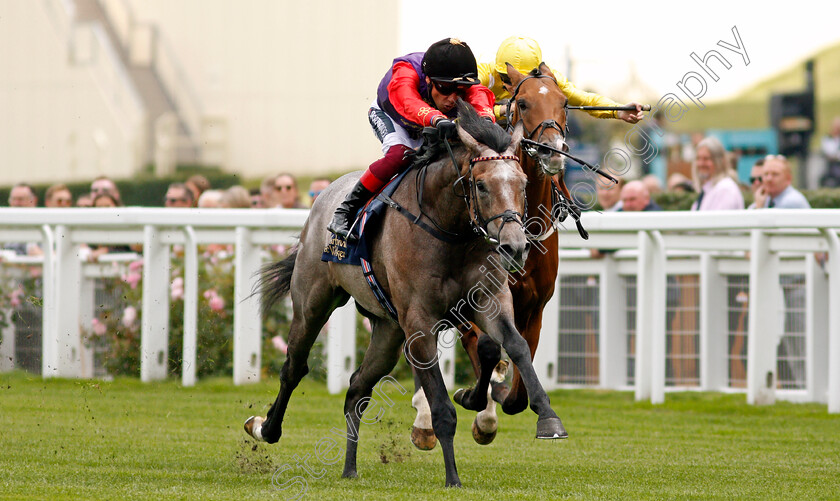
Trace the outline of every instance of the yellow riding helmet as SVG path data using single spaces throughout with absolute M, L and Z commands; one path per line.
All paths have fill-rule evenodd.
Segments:
M 499 74 L 507 74 L 506 63 L 512 64 L 519 72 L 524 74 L 539 66 L 542 61 L 541 49 L 535 40 L 525 37 L 512 36 L 503 41 L 497 52 L 495 65 L 495 69 Z

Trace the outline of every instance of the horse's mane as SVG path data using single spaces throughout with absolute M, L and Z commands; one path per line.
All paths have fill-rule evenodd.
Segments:
M 499 153 L 504 153 L 511 143 L 511 136 L 501 127 L 479 116 L 475 109 L 469 104 L 459 98 L 457 103 L 458 115 L 458 124 L 478 142 L 483 144 Z M 427 135 L 424 131 L 425 138 L 424 143 L 416 154 L 413 162 L 413 166 L 421 166 L 430 164 L 446 151 L 445 142 L 438 139 L 436 132 L 432 128 Z

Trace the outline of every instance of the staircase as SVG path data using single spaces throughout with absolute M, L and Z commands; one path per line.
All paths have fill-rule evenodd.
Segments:
M 189 84 L 177 59 L 155 24 L 137 22 L 126 0 L 45 0 L 54 7 L 59 3 L 66 7 L 70 17 L 71 31 L 78 26 L 90 25 L 99 27 L 122 68 L 118 70 L 127 76 L 128 85 L 133 86 L 132 92 L 138 96 L 146 115 L 142 143 L 138 148 L 144 164 L 154 163 L 157 175 L 173 174 L 176 164 L 202 164 L 207 160 L 202 149 L 202 134 L 206 123 L 219 124 L 219 117 L 211 119 L 204 116 L 195 94 Z M 72 36 L 69 41 L 71 53 L 71 60 L 75 60 Z M 223 156 L 216 154 L 215 162 L 220 166 L 224 161 Z M 122 117 L 116 117 L 119 122 Z

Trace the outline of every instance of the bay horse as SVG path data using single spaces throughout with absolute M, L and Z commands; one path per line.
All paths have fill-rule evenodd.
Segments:
M 559 264 L 557 235 L 554 224 L 576 209 L 571 203 L 572 198 L 563 180 L 566 157 L 540 145 L 568 152 L 566 141 L 566 97 L 559 88 L 550 69 L 543 63 L 525 76 L 508 63 L 507 68 L 513 89 L 508 113 L 510 125 L 521 124 L 525 138 L 533 141 L 521 143 L 517 151 L 524 173 L 528 176 L 527 195 L 530 216 L 526 225 L 530 237 L 534 244 L 523 269 L 516 273 L 511 273 L 509 287 L 512 295 L 516 328 L 527 342 L 532 360 L 539 342 L 543 309 L 554 293 Z M 454 397 L 456 402 L 468 409 L 480 411 L 472 425 L 473 437 L 478 444 L 489 444 L 495 438 L 497 423 L 494 403 L 483 398 L 492 382 L 492 400 L 500 403 L 504 412 L 511 415 L 521 412 L 528 406 L 528 395 L 519 370 L 515 367 L 510 387 L 503 382 L 505 366 L 500 366 L 498 372 L 493 373 L 500 356 L 498 347 L 494 347 L 475 324 L 458 325 L 462 344 L 470 358 L 478 381 L 475 388 L 458 391 Z M 431 450 L 436 444 L 434 433 L 429 427 L 428 407 L 422 389 L 415 378 L 415 394 L 411 402 L 418 412 L 412 431 L 412 441 L 420 450 Z M 579 230 L 586 239 L 584 230 L 579 225 Z
M 430 403 L 432 427 L 444 451 L 445 486 L 461 486 L 454 459 L 455 409 L 448 396 L 437 361 L 437 333 L 467 320 L 478 325 L 492 342 L 501 344 L 519 369 L 538 420 L 536 437 L 553 439 L 566 433 L 535 373 L 526 343 L 515 328 L 512 297 L 507 282 L 507 270 L 524 266 L 530 245 L 523 227 L 527 179 L 513 154 L 522 138 L 521 132 L 513 135 L 479 117 L 472 107 L 460 100 L 457 132 L 462 144 L 448 150 L 449 156 L 410 170 L 389 200 L 391 209 L 384 214 L 381 227 L 373 237 L 371 266 L 396 312 L 392 314 L 376 300 L 360 267 L 321 261 L 324 245 L 330 237 L 327 225 L 335 209 L 360 175 L 349 173 L 330 185 L 318 198 L 301 233 L 298 247 L 287 259 L 265 266 L 259 284 L 266 308 L 290 291 L 294 311 L 289 333 L 287 359 L 280 372 L 280 391 L 265 418 L 252 416 L 245 423 L 245 431 L 255 439 L 273 443 L 280 439 L 282 422 L 292 393 L 308 370 L 307 357 L 320 330 L 334 309 L 354 297 L 361 312 L 372 320 L 372 339 L 361 364 L 351 377 L 344 404 L 347 441 L 343 477 L 357 477 L 356 458 L 359 424 L 370 401 L 373 386 L 393 369 L 402 350 L 415 369 Z M 496 260 L 502 269 L 487 265 L 488 260 Z M 441 232 L 453 238 L 440 239 Z

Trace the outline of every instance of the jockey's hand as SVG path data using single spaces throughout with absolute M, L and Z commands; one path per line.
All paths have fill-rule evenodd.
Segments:
M 636 110 L 634 111 L 616 111 L 616 118 L 620 119 L 628 123 L 633 124 L 637 123 L 644 118 L 644 114 L 641 104 L 634 102 L 630 102 L 625 106 L 635 106 Z
M 440 138 L 445 139 L 449 139 L 455 137 L 457 134 L 457 127 L 455 123 L 451 120 L 444 118 L 440 118 L 435 121 L 434 125 L 438 132 Z

